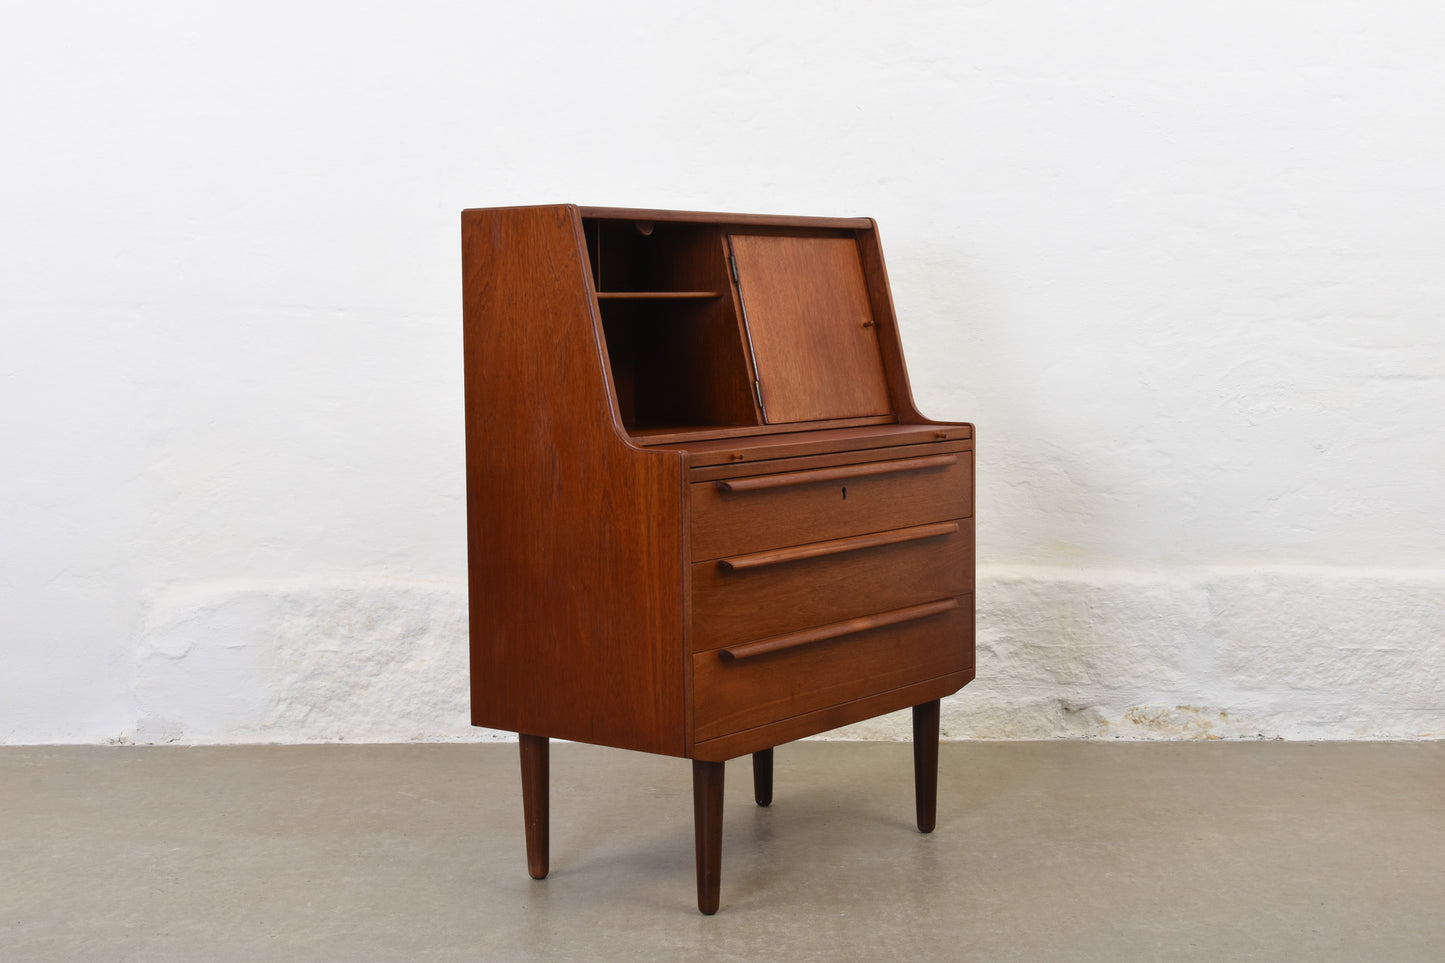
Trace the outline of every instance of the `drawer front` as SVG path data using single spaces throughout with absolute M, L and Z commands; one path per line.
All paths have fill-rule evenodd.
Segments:
M 816 641 L 798 640 L 774 651 L 749 652 L 744 645 L 694 654 L 694 738 L 699 742 L 967 669 L 974 665 L 973 596 L 932 602 L 936 606 L 954 603 L 950 608 Z M 909 610 L 879 616 L 909 616 Z M 726 657 L 731 649 L 739 654 L 734 659 Z M 752 644 L 765 650 L 768 643 Z
M 691 483 L 690 494 L 692 559 L 696 561 L 913 526 L 972 515 L 972 451 L 903 458 L 818 469 Z
M 947 597 L 973 593 L 973 520 L 965 518 L 867 536 L 804 545 L 755 556 L 692 563 L 692 650 L 705 651 L 731 643 L 759 639 Z

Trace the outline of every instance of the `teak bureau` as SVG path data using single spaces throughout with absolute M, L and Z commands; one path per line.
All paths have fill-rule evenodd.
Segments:
M 771 802 L 773 746 L 881 714 L 912 706 L 917 820 L 923 833 L 934 828 L 939 700 L 974 678 L 973 426 L 928 420 L 912 400 L 874 221 L 555 206 L 468 210 L 462 213 L 472 722 L 519 733 L 529 870 L 538 879 L 548 870 L 548 738 L 559 738 L 693 759 L 698 905 L 705 914 L 718 907 L 724 762 L 751 753 L 757 803 Z

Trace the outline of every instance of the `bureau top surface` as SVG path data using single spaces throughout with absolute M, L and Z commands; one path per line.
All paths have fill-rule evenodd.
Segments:
M 692 222 L 714 224 L 814 228 L 842 230 L 867 230 L 874 227 L 873 219 L 866 217 L 825 217 L 797 215 L 762 214 L 599 207 L 564 204 L 560 205 L 532 205 L 531 207 L 562 207 L 573 208 L 584 218 L 604 220 L 680 222 Z M 474 208 L 464 210 L 463 215 L 474 211 L 507 210 L 512 208 Z

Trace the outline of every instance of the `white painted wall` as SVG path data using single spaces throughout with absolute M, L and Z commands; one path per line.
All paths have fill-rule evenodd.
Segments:
M 1445 8 L 1423 2 L 1075 3 L 1034 0 L 904 3 L 288 3 L 0 5 L 0 458 L 0 742 L 389 740 L 477 738 L 465 725 L 465 569 L 458 212 L 462 207 L 551 202 L 878 217 L 918 395 L 927 412 L 980 423 L 980 679 L 947 705 L 947 731 L 973 737 L 1445 737 L 1445 540 L 1440 491 L 1445 461 Z M 891 738 L 896 717 L 852 731 Z

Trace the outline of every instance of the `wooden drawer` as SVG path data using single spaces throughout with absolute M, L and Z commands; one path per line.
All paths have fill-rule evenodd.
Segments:
M 698 561 L 972 516 L 972 450 L 864 462 L 808 470 L 752 475 L 690 484 L 691 557 Z
M 973 596 L 969 595 L 879 614 L 874 618 L 898 618 L 894 623 L 809 641 L 806 636 L 849 628 L 851 623 L 840 623 L 757 643 L 735 645 L 694 655 L 694 739 L 703 741 L 974 667 Z M 785 647 L 770 651 L 749 652 L 749 645 L 762 650 L 775 641 Z
M 701 652 L 734 642 L 749 641 L 947 597 L 973 593 L 973 520 L 964 518 L 885 532 L 692 563 L 692 650 Z

